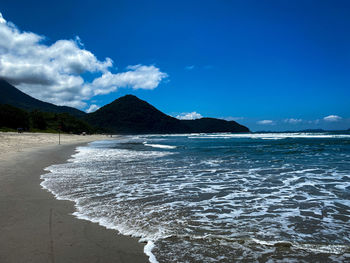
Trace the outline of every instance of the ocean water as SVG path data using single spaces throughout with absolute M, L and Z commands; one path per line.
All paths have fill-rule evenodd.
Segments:
M 350 262 L 350 134 L 312 133 L 273 133 L 269 134 L 202 134 L 129 136 L 109 141 L 94 142 L 85 147 L 79 147 L 68 163 L 50 166 L 46 169 L 48 173 L 42 176 L 42 186 L 51 192 L 59 199 L 70 200 L 76 203 L 75 216 L 95 222 L 124 234 L 137 237 L 145 243 L 145 251 L 151 262 L 344 262 Z

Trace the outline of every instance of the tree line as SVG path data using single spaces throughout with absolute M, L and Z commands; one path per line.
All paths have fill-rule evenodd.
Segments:
M 34 132 L 38 131 L 47 132 L 56 132 L 60 131 L 64 133 L 68 133 L 79 134 L 83 132 L 89 133 L 93 133 L 97 131 L 95 128 L 90 125 L 85 121 L 77 118 L 67 113 L 55 113 L 43 112 L 38 110 L 28 111 L 23 110 L 13 106 L 4 104 L 0 104 L 0 129 L 5 130 L 15 130 L 19 129 L 25 131 L 29 131 Z

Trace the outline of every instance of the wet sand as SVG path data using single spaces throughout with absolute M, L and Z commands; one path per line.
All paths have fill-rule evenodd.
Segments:
M 41 188 L 40 183 L 40 175 L 44 173 L 43 168 L 56 163 L 63 163 L 70 157 L 78 143 L 72 143 L 64 145 L 38 146 L 19 151 L 13 152 L 8 155 L 2 150 L 0 161 L 0 262 L 5 263 L 33 262 L 38 263 L 44 262 L 57 263 L 82 262 L 86 263 L 93 262 L 149 262 L 143 251 L 144 244 L 139 243 L 136 239 L 120 235 L 115 232 L 88 221 L 77 219 L 71 215 L 75 211 L 73 202 L 56 200 L 52 194 Z

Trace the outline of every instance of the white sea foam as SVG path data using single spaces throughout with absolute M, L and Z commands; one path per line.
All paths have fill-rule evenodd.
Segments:
M 156 258 L 152 252 L 152 251 L 155 246 L 153 242 L 152 241 L 148 241 L 144 248 L 144 252 L 149 258 L 150 263 L 158 263 L 157 259 Z
M 338 254 L 342 254 L 347 251 L 349 251 L 349 246 L 343 245 L 332 245 L 314 244 L 297 244 L 294 246 L 300 249 L 304 249 L 312 251 L 318 253 L 325 253 Z
M 236 134 L 230 133 L 218 133 L 214 134 L 195 134 L 189 135 L 189 138 L 194 139 L 221 139 L 240 138 L 240 139 L 244 138 L 259 139 L 272 140 L 276 140 L 290 138 L 308 138 L 312 139 L 319 138 L 329 139 L 333 138 L 337 139 L 350 138 L 350 134 L 336 134 L 314 133 L 240 133 Z
M 104 162 L 111 159 L 117 159 L 125 162 L 145 160 L 151 158 L 156 158 L 163 157 L 171 153 L 167 152 L 147 151 L 133 151 L 122 149 L 112 149 L 104 147 L 108 141 L 100 141 L 89 144 L 95 147 L 78 147 L 76 152 L 69 161 L 71 163 L 60 165 L 54 165 L 46 168 L 45 170 L 51 173 L 40 176 L 42 180 L 41 186 L 54 194 L 55 198 L 59 200 L 68 200 L 76 203 L 77 211 L 73 213 L 77 218 L 91 221 L 109 229 L 114 229 L 122 234 L 140 238 L 140 242 L 148 242 L 145 248 L 146 253 L 150 258 L 150 262 L 157 262 L 151 251 L 154 246 L 151 240 L 156 240 L 160 238 L 166 238 L 167 234 L 159 227 L 154 232 L 144 232 L 132 227 L 123 221 L 117 222 L 107 216 L 94 216 L 91 214 L 108 214 L 109 208 L 104 209 L 103 206 L 89 207 L 90 213 L 86 213 L 87 207 L 81 204 L 87 196 L 80 196 L 78 193 L 84 194 L 90 188 L 94 191 L 90 186 L 81 188 L 76 187 L 73 189 L 57 188 L 58 184 L 64 183 L 67 187 L 75 181 L 83 180 L 90 174 L 94 177 L 95 173 L 103 174 L 105 172 L 98 167 L 90 165 L 99 162 Z M 104 195 L 97 192 L 91 192 L 92 196 L 102 196 L 111 194 L 111 192 L 104 192 Z M 108 185 L 108 181 L 99 183 L 99 187 L 103 187 L 102 183 Z M 117 170 L 109 170 L 107 174 L 113 172 L 117 173 Z M 79 167 L 73 166 L 79 163 Z M 93 213 L 91 213 L 92 208 Z
M 142 143 L 146 146 L 152 147 L 154 148 L 169 149 L 174 149 L 177 147 L 175 146 L 168 145 L 158 144 L 150 144 L 146 142 Z

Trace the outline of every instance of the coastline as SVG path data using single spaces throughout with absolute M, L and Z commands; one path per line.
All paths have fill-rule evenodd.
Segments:
M 0 262 L 90 262 L 148 262 L 148 258 L 143 252 L 144 244 L 139 243 L 135 238 L 124 236 L 91 222 L 75 218 L 72 214 L 75 210 L 73 202 L 68 201 L 56 200 L 54 196 L 40 186 L 41 181 L 40 176 L 45 173 L 43 169 L 53 164 L 64 163 L 73 154 L 76 147 L 97 139 L 86 136 L 85 142 L 71 142 L 64 145 L 46 145 L 28 147 L 20 151 L 11 151 L 7 157 L 3 151 L 0 163 Z

